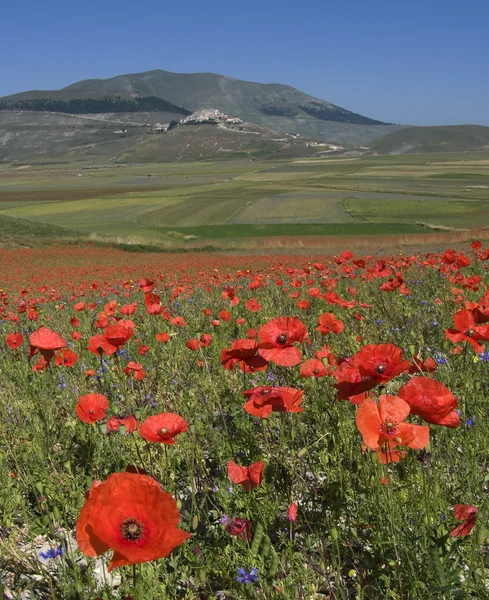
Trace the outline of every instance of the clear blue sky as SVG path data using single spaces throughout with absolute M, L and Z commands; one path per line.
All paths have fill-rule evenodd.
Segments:
M 101 78 L 159 68 L 176 72 L 214 72 L 249 80 L 290 84 L 306 92 L 370 117 L 397 123 L 424 124 L 489 123 L 489 0 L 304 0 L 300 1 L 252 0 L 237 2 L 218 0 L 141 0 L 135 3 L 124 0 L 86 0 L 79 2 L 54 0 L 13 2 L 5 1 L 0 6 L 0 96 L 30 89 L 55 89 L 85 78 Z

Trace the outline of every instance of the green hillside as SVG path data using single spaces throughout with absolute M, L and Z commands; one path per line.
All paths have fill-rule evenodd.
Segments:
M 408 127 L 394 132 L 372 143 L 371 148 L 380 154 L 404 154 L 436 152 L 453 152 L 483 150 L 489 150 L 489 127 L 474 125 L 459 125 L 455 126 L 438 126 Z

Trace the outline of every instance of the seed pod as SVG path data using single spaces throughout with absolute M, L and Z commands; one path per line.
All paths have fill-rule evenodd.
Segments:
M 255 530 L 251 547 L 251 552 L 254 557 L 258 555 L 260 544 L 264 533 L 264 529 L 262 523 L 258 522 L 255 528 Z
M 194 516 L 192 520 L 192 529 L 195 530 L 197 529 L 199 523 L 199 519 L 198 515 L 194 515 Z
M 264 535 L 261 553 L 265 558 L 269 556 L 271 548 L 271 541 L 269 536 L 268 535 Z
M 272 578 L 276 575 L 278 568 L 278 555 L 273 547 L 271 549 L 271 559 L 269 569 L 267 575 L 268 578 Z

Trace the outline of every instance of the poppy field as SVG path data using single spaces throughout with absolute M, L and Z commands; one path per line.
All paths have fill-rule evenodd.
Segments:
M 141 254 L 94 246 L 74 246 L 0 250 L 0 590 L 5 599 L 207 599 L 362 600 L 481 599 L 489 597 L 488 467 L 489 321 L 489 250 L 478 240 L 462 249 L 386 256 L 358 255 L 346 250 L 335 255 Z

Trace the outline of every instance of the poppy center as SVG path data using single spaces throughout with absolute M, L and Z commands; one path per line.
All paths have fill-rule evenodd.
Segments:
M 398 430 L 398 423 L 396 422 L 389 422 L 385 421 L 385 422 L 381 424 L 379 428 L 379 432 L 381 435 L 394 436 L 397 434 Z
M 140 521 L 134 518 L 131 518 L 124 520 L 120 527 L 121 534 L 123 538 L 129 541 L 134 542 L 141 541 L 144 537 L 144 524 Z
M 281 345 L 285 344 L 287 340 L 287 336 L 285 333 L 281 333 L 276 339 L 276 343 Z
M 165 436 L 167 434 L 168 430 L 167 428 L 162 428 L 158 431 L 158 435 L 161 437 Z
M 384 373 L 386 368 L 384 364 L 380 364 L 375 367 L 375 371 L 380 374 L 382 374 Z

